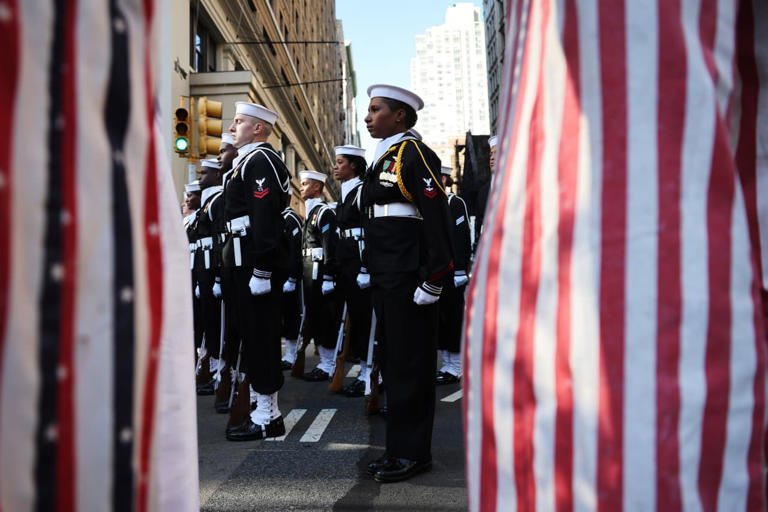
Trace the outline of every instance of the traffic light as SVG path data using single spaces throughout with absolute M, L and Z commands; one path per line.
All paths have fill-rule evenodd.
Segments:
M 190 143 L 190 136 L 191 132 L 190 125 L 191 120 L 188 108 L 182 107 L 177 108 L 174 114 L 174 150 L 178 153 L 184 155 L 188 154 Z
M 198 147 L 199 158 L 203 158 L 208 154 L 218 154 L 221 142 L 222 126 L 222 102 L 207 99 L 207 97 L 201 97 L 198 100 Z

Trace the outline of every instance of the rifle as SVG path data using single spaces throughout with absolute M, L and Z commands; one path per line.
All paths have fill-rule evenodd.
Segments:
M 241 340 L 238 351 L 238 355 L 235 366 L 234 370 L 234 374 L 231 378 L 231 385 L 228 402 L 228 406 L 231 411 L 235 389 L 238 383 L 240 373 L 239 372 L 241 362 L 242 350 L 242 340 Z
M 199 350 L 195 373 L 196 373 L 196 385 L 207 384 L 211 379 L 210 366 L 208 362 L 208 354 L 206 348 L 206 335 L 203 334 L 200 350 Z
M 344 333 L 347 314 L 347 304 L 345 301 L 337 337 L 336 352 L 336 357 L 331 382 L 329 383 L 328 390 L 333 392 L 337 392 L 341 390 L 343 382 L 344 361 L 348 352 L 349 336 L 345 338 Z
M 297 341 L 297 351 L 293 366 L 291 370 L 292 377 L 303 378 L 305 367 L 305 351 L 308 345 L 309 340 L 304 341 L 303 330 L 306 314 L 306 309 L 304 296 L 303 279 L 299 281 L 299 286 L 300 302 L 302 310 L 298 336 Z
M 223 299 L 220 302 L 220 346 L 219 357 L 217 361 L 217 368 L 213 378 L 215 379 L 214 388 L 218 390 L 221 379 L 221 370 L 224 365 L 222 360 L 223 356 L 224 339 L 225 323 L 225 305 Z
M 367 374 L 365 394 L 365 401 L 364 410 L 366 415 L 376 414 L 379 410 L 378 397 L 378 377 L 379 371 L 378 366 L 374 360 L 374 354 L 376 342 L 375 337 L 377 322 L 375 311 L 372 312 L 371 325 L 366 365 L 368 371 Z
M 227 428 L 238 426 L 245 422 L 248 418 L 250 414 L 250 390 L 249 379 L 246 377 L 238 388 L 238 396 L 231 408 Z
M 227 354 L 223 352 L 225 341 L 226 320 L 224 307 L 224 301 L 222 301 L 222 322 L 221 327 L 220 350 L 219 365 L 216 378 L 217 384 L 216 395 L 214 405 L 217 412 L 221 413 L 228 412 L 231 406 L 231 397 L 234 384 L 231 372 L 231 348 L 227 345 Z M 226 357 L 227 361 L 222 360 Z

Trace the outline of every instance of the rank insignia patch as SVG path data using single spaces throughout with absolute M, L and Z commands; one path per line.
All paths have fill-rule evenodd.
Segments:
M 265 178 L 261 179 L 256 179 L 255 182 L 257 185 L 257 190 L 253 193 L 255 197 L 260 199 L 265 197 L 269 192 L 269 187 L 265 188 L 263 187 L 264 181 L 267 179 Z
M 435 197 L 437 193 L 437 191 L 432 185 L 432 179 L 430 178 L 422 178 L 425 183 L 424 195 L 429 198 L 431 199 Z

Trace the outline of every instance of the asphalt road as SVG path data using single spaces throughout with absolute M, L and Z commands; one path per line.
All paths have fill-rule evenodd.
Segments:
M 378 415 L 366 417 L 363 412 L 363 399 L 329 393 L 326 383 L 309 383 L 292 377 L 286 371 L 286 382 L 279 396 L 279 404 L 288 429 L 292 418 L 297 420 L 284 439 L 235 443 L 226 441 L 224 433 L 227 417 L 216 413 L 213 408 L 213 397 L 198 397 L 198 431 L 201 511 L 328 511 L 332 510 L 377 511 L 457 511 L 467 510 L 462 431 L 460 385 L 438 386 L 433 443 L 433 469 L 404 482 L 381 485 L 365 474 L 366 463 L 382 455 L 384 447 L 384 418 Z M 311 369 L 317 361 L 310 346 L 307 352 L 307 370 Z M 345 371 L 350 372 L 352 365 L 347 363 Z

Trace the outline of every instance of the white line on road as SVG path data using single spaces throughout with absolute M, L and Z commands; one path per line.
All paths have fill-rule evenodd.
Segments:
M 309 428 L 299 441 L 302 442 L 318 442 L 326 428 L 330 422 L 336 411 L 336 409 L 322 409 Z
M 284 441 L 293 428 L 303 416 L 306 412 L 306 409 L 292 409 L 284 419 L 285 428 L 286 432 L 283 436 L 272 438 L 267 438 L 266 441 Z
M 454 402 L 462 398 L 463 394 L 463 390 L 460 390 L 456 392 L 441 399 L 441 401 L 446 402 Z
M 361 368 L 360 364 L 356 364 L 352 366 L 352 367 L 349 371 L 346 376 L 348 378 L 357 377 L 360 372 Z

